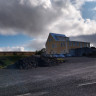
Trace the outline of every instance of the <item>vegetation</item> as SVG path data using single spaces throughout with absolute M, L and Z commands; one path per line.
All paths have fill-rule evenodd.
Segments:
M 36 49 L 35 55 L 41 55 L 45 53 L 45 48 L 42 49 L 37 51 Z
M 26 57 L 26 56 L 12 55 L 14 56 L 0 56 L 0 69 L 3 68 L 4 68 L 9 65 L 13 64 L 21 58 Z

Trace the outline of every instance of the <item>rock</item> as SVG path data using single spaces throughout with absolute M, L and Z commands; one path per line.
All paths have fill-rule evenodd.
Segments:
M 4 65 L 4 62 L 0 60 L 0 65 Z
M 51 66 L 58 65 L 59 63 L 59 62 L 56 58 L 50 57 L 38 56 L 34 55 L 29 57 L 28 57 L 20 59 L 20 60 L 15 63 L 16 67 L 19 69 L 30 69 L 38 67 L 42 67 Z

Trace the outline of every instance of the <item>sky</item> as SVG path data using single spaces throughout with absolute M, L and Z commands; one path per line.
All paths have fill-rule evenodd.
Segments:
M 50 32 L 55 33 L 63 34 L 69 37 L 70 37 L 71 40 L 82 41 L 90 42 L 92 45 L 96 47 L 96 4 L 96 0 L 0 0 L 0 51 L 32 51 L 39 50 L 45 47 L 45 43 Z

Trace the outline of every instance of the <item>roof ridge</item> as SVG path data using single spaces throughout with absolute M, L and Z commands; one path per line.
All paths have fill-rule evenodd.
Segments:
M 67 37 L 63 34 L 55 33 L 54 33 L 50 33 L 50 34 L 59 35 Z
M 63 34 L 53 33 L 50 33 L 53 38 L 57 41 L 60 41 L 60 38 L 58 38 L 59 36 L 63 37 L 67 37 Z M 62 41 L 63 41 L 63 40 L 62 39 Z

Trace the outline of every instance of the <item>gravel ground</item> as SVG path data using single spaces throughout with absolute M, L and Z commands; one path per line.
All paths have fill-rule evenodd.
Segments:
M 71 58 L 66 58 L 66 63 L 61 64 L 58 66 L 46 67 L 42 67 L 34 68 L 30 70 L 20 70 L 4 69 L 0 70 L 0 96 L 96 96 L 96 62 L 96 58 L 78 57 L 73 57 Z

